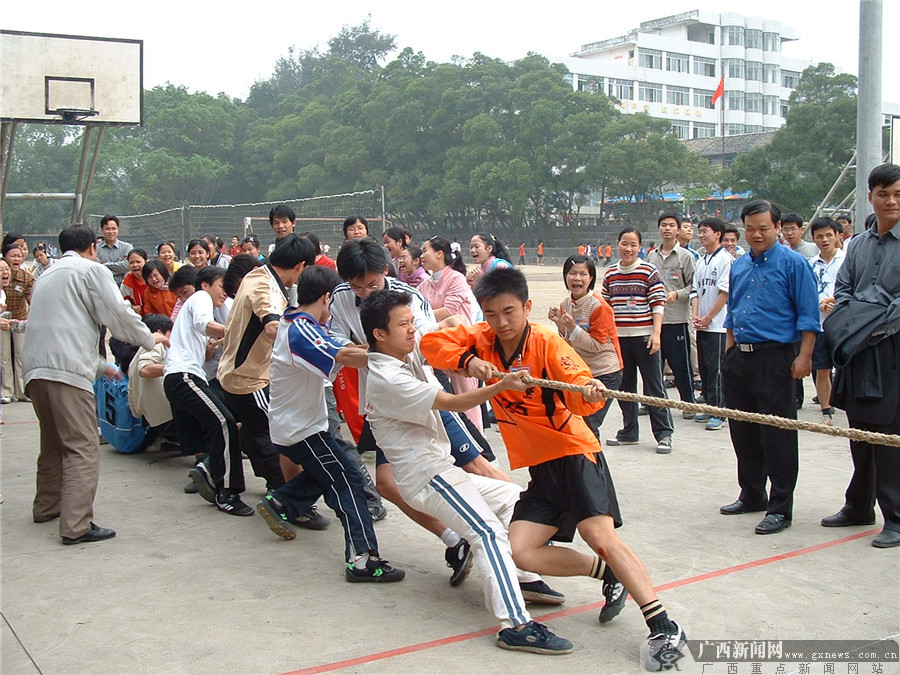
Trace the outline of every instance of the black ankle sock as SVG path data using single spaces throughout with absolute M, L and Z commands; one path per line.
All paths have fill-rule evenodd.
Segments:
M 640 607 L 651 634 L 660 633 L 672 633 L 675 629 L 674 623 L 670 620 L 664 607 L 658 598 Z

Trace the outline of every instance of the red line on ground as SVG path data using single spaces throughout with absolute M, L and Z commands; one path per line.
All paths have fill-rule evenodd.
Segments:
M 346 660 L 283 673 L 282 675 L 312 675 L 365 664 L 407 654 L 494 634 L 497 630 L 496 625 L 482 630 L 465 633 L 362 656 Z M 733 566 L 661 585 L 654 588 L 658 592 L 691 584 L 815 552 L 858 539 L 877 534 L 880 530 L 874 529 L 802 549 Z M 600 601 L 541 615 L 541 620 L 551 620 L 601 608 L 605 601 Z

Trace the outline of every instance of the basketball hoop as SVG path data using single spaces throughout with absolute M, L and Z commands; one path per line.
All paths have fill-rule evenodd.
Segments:
M 59 116 L 66 123 L 72 124 L 84 119 L 98 115 L 99 111 L 95 110 L 74 108 L 61 108 L 51 111 L 51 113 Z

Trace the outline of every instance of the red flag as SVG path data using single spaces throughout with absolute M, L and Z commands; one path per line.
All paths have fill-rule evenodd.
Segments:
M 714 107 L 716 103 L 724 94 L 724 75 L 720 80 L 719 84 L 712 97 L 711 103 Z

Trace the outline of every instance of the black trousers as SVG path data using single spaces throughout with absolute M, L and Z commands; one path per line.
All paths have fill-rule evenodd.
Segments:
M 600 441 L 600 431 L 602 424 L 612 405 L 612 399 L 608 399 L 603 408 L 596 412 L 586 416 L 583 419 L 591 430 Z M 615 390 L 619 388 L 622 377 L 622 371 L 616 371 L 616 372 L 595 376 L 595 378 L 601 381 L 608 389 Z
M 730 420 L 729 430 L 737 461 L 738 482 L 741 489 L 739 499 L 752 509 L 765 507 L 768 514 L 783 514 L 788 521 L 792 519 L 793 494 L 798 477 L 798 432 L 759 424 Z M 769 348 L 752 352 L 743 352 L 734 346 L 726 352 L 722 368 L 724 402 L 729 408 L 796 419 L 795 386 L 791 373 L 791 366 L 796 354 L 794 344 L 778 344 Z M 767 498 L 766 487 L 767 478 L 772 485 Z
M 721 407 L 723 402 L 722 387 L 721 366 L 725 355 L 726 333 L 719 333 L 697 330 L 698 367 L 703 388 L 703 394 L 706 403 L 712 406 Z
M 172 408 L 182 447 L 196 453 L 207 452 L 210 474 L 218 489 L 226 488 L 233 492 L 242 493 L 245 489 L 242 459 L 238 439 L 238 431 L 234 417 L 225 402 L 221 392 L 212 387 L 200 377 L 186 373 L 171 373 L 164 378 L 164 390 Z
M 249 394 L 233 394 L 225 391 L 227 403 L 242 424 L 239 434 L 241 448 L 247 454 L 255 475 L 266 480 L 267 489 L 275 490 L 285 483 L 280 463 L 280 454 L 271 441 L 268 416 L 269 400 L 269 386 Z
M 620 337 L 619 341 L 623 364 L 621 391 L 637 393 L 637 375 L 639 369 L 643 383 L 643 393 L 649 397 L 668 398 L 663 382 L 660 351 L 650 355 L 648 347 L 649 337 Z M 619 400 L 619 404 L 623 415 L 623 428 L 615 434 L 617 439 L 635 441 L 639 440 L 638 403 Z M 658 442 L 673 434 L 673 425 L 670 409 L 650 406 L 649 411 L 650 422 L 654 438 Z
M 663 362 L 668 364 L 672 371 L 675 383 L 682 401 L 694 402 L 692 372 L 690 354 L 690 336 L 687 323 L 679 323 L 675 324 L 663 324 L 661 332 L 661 357 Z
M 852 477 L 845 494 L 845 503 L 841 511 L 851 518 L 862 520 L 870 519 L 873 515 L 875 502 L 877 502 L 884 518 L 884 529 L 900 532 L 900 448 L 859 441 L 849 441 L 854 468 Z M 873 425 L 858 422 L 848 416 L 849 427 L 870 431 L 891 434 L 900 434 L 900 408 L 892 422 L 882 425 Z

